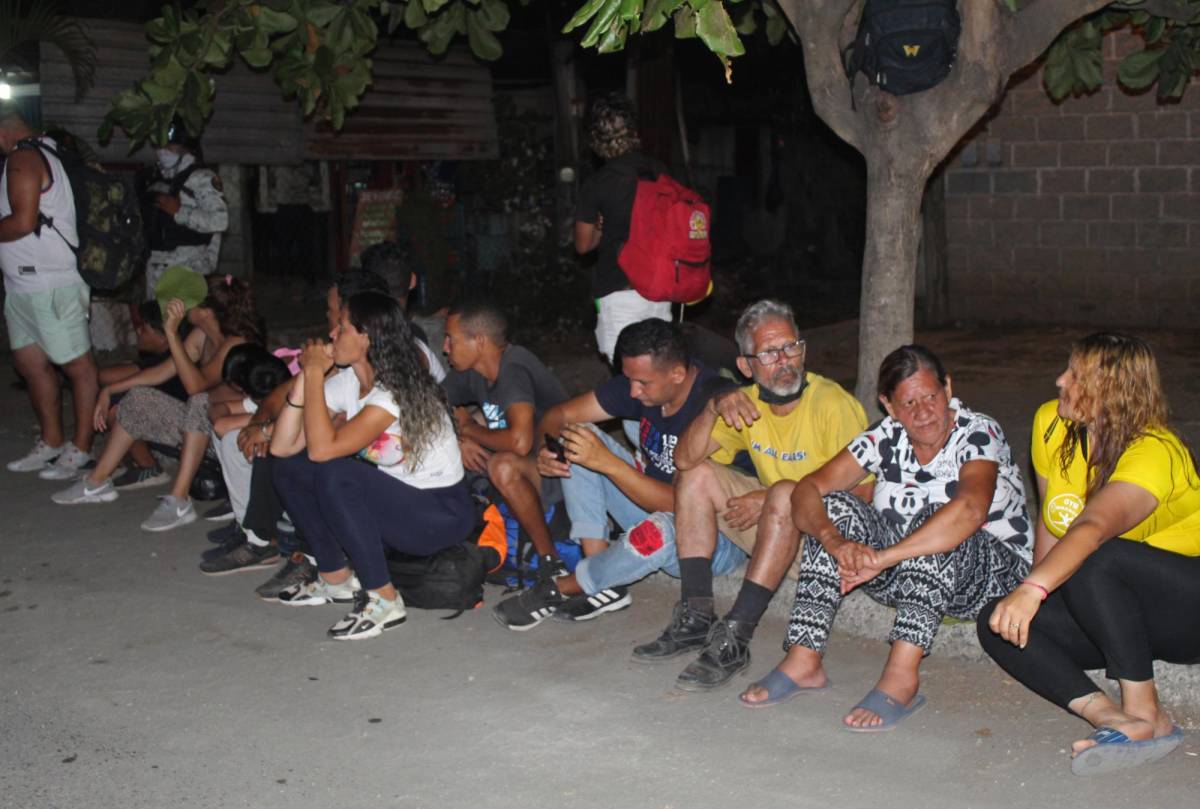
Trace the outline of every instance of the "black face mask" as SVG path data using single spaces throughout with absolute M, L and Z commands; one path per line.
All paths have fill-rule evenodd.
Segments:
M 801 386 L 793 394 L 782 395 L 774 393 L 761 384 L 759 384 L 759 399 L 766 404 L 779 406 L 789 404 L 796 401 L 801 397 L 808 385 L 807 377 L 805 373 Z

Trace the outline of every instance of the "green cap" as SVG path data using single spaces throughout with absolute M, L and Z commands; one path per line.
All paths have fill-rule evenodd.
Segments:
M 201 303 L 208 296 L 208 284 L 202 275 L 183 265 L 173 265 L 165 270 L 156 287 L 155 295 L 165 320 L 168 301 L 175 299 L 180 299 L 189 310 Z

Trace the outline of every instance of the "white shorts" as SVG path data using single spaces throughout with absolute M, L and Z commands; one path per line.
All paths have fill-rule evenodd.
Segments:
M 597 323 L 595 334 L 599 350 L 611 363 L 617 340 L 622 330 L 630 324 L 652 318 L 671 321 L 671 302 L 650 302 L 634 290 L 622 290 L 597 299 L 598 311 Z

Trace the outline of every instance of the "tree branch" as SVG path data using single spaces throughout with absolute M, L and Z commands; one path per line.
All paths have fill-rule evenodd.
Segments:
M 779 6 L 791 23 L 801 41 L 808 87 L 814 108 L 823 121 L 840 137 L 861 152 L 864 146 L 860 118 L 853 108 L 849 82 L 844 73 L 841 51 L 847 19 L 853 16 L 855 20 L 863 0 L 779 0 Z
M 1109 4 L 1109 0 L 1035 0 L 1009 17 L 1011 22 L 1007 37 L 1005 72 L 1009 75 L 1031 63 L 1043 53 L 1066 27 L 1085 16 L 1094 12 Z

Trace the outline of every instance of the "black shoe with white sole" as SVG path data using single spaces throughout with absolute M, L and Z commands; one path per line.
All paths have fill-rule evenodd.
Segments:
M 594 594 L 584 594 L 572 596 L 559 606 L 554 614 L 554 619 L 566 621 L 586 621 L 597 617 L 605 613 L 618 611 L 627 607 L 633 602 L 627 587 L 605 588 Z
M 542 578 L 530 588 L 499 603 L 493 610 L 493 615 L 500 624 L 514 631 L 525 631 L 533 628 L 552 615 L 567 599 L 558 591 L 554 578 Z

